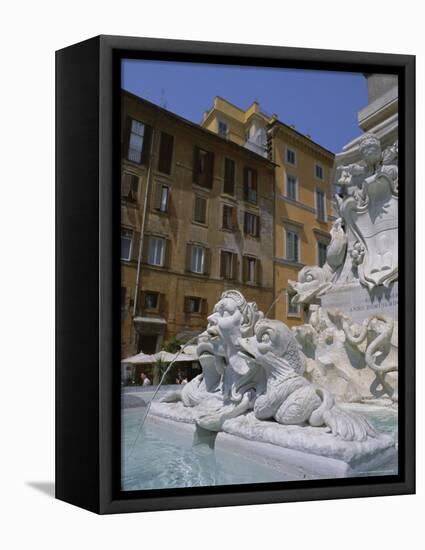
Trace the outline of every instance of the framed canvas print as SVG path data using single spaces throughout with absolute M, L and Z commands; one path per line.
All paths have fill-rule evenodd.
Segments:
M 56 497 L 98 513 L 108 513 L 414 493 L 415 422 L 414 409 L 414 189 L 415 133 L 414 56 L 102 36 L 57 51 L 56 117 L 57 221 Z

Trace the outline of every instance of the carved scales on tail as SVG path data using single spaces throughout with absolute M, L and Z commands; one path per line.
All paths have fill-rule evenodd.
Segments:
M 377 433 L 364 417 L 345 411 L 336 405 L 333 397 L 330 392 L 311 383 L 303 376 L 304 366 L 294 335 L 282 322 L 274 320 L 264 319 L 257 323 L 254 337 L 241 339 L 240 344 L 247 357 L 261 365 L 266 372 L 267 384 L 264 392 L 257 397 L 254 406 L 254 415 L 261 420 L 273 419 L 281 424 L 290 425 L 307 423 L 313 427 L 327 426 L 333 434 L 347 440 L 364 441 L 368 436 L 376 437 Z

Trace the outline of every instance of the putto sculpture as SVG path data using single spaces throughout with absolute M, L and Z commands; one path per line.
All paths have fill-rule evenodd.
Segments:
M 367 420 L 360 415 L 345 411 L 336 405 L 334 397 L 330 391 L 311 382 L 305 376 L 305 360 L 293 332 L 280 321 L 265 318 L 254 302 L 247 302 L 241 293 L 235 290 L 224 291 L 208 320 L 207 330 L 199 338 L 197 353 L 204 372 L 187 384 L 182 391 L 169 393 L 162 399 L 163 403 L 181 402 L 184 407 L 192 409 L 190 417 L 199 427 L 213 431 L 221 431 L 228 421 L 252 412 L 256 420 L 273 422 L 287 426 L 298 426 L 325 427 L 327 431 L 344 441 L 362 441 L 379 436 Z
M 293 305 L 317 303 L 317 299 L 329 291 L 332 287 L 356 282 L 371 290 L 379 286 L 387 287 L 398 278 L 398 142 L 396 141 L 382 152 L 379 139 L 372 134 L 364 134 L 360 140 L 358 147 L 359 162 L 337 166 L 336 173 L 336 184 L 339 192 L 335 195 L 335 203 L 338 216 L 331 230 L 331 241 L 328 247 L 326 263 L 323 267 L 307 266 L 300 271 L 297 281 L 288 281 L 288 291 Z

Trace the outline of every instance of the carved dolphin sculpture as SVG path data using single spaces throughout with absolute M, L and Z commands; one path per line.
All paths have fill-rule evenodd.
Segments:
M 240 339 L 241 354 L 249 360 L 255 360 L 266 372 L 267 383 L 265 391 L 256 398 L 254 405 L 254 414 L 259 419 L 264 420 L 274 418 L 279 424 L 294 425 L 300 425 L 307 423 L 314 427 L 327 426 L 333 434 L 340 437 L 344 440 L 363 441 L 369 436 L 376 437 L 377 433 L 363 416 L 347 412 L 336 406 L 333 395 L 328 391 L 312 384 L 303 376 L 304 364 L 294 335 L 290 329 L 280 321 L 275 320 L 263 319 L 256 324 L 254 337 Z

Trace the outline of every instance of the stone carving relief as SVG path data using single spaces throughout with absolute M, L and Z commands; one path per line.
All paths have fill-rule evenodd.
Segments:
M 335 398 L 331 391 L 317 384 L 306 376 L 307 357 L 301 352 L 295 333 L 280 321 L 265 318 L 254 303 L 248 303 L 240 292 L 231 290 L 223 293 L 208 320 L 208 328 L 199 338 L 197 353 L 204 372 L 186 385 L 181 392 L 169 393 L 161 400 L 165 403 L 181 402 L 183 407 L 192 409 L 192 417 L 198 426 L 213 431 L 220 431 L 228 420 L 250 413 L 258 420 L 273 422 L 282 425 L 324 427 L 337 438 L 346 441 L 364 441 L 369 438 L 375 438 L 379 435 L 362 416 L 343 410 L 335 404 Z
M 398 362 L 398 332 L 397 323 L 390 317 L 382 315 L 371 315 L 360 324 L 355 323 L 337 309 L 327 309 L 317 306 L 311 306 L 311 313 L 309 323 L 293 329 L 306 360 L 306 375 L 308 379 L 331 390 L 339 402 L 368 402 L 379 399 L 389 402 L 397 402 Z
M 288 292 L 294 305 L 301 304 L 318 303 L 317 298 L 327 292 L 335 285 L 357 282 L 371 290 L 380 285 L 387 287 L 398 278 L 398 145 L 397 141 L 383 151 L 378 138 L 372 134 L 365 134 L 359 142 L 358 151 L 359 162 L 336 167 L 336 181 L 339 191 L 335 197 L 335 201 L 338 217 L 331 230 L 331 242 L 327 251 L 327 261 L 323 267 L 307 266 L 300 271 L 297 282 L 288 281 Z

